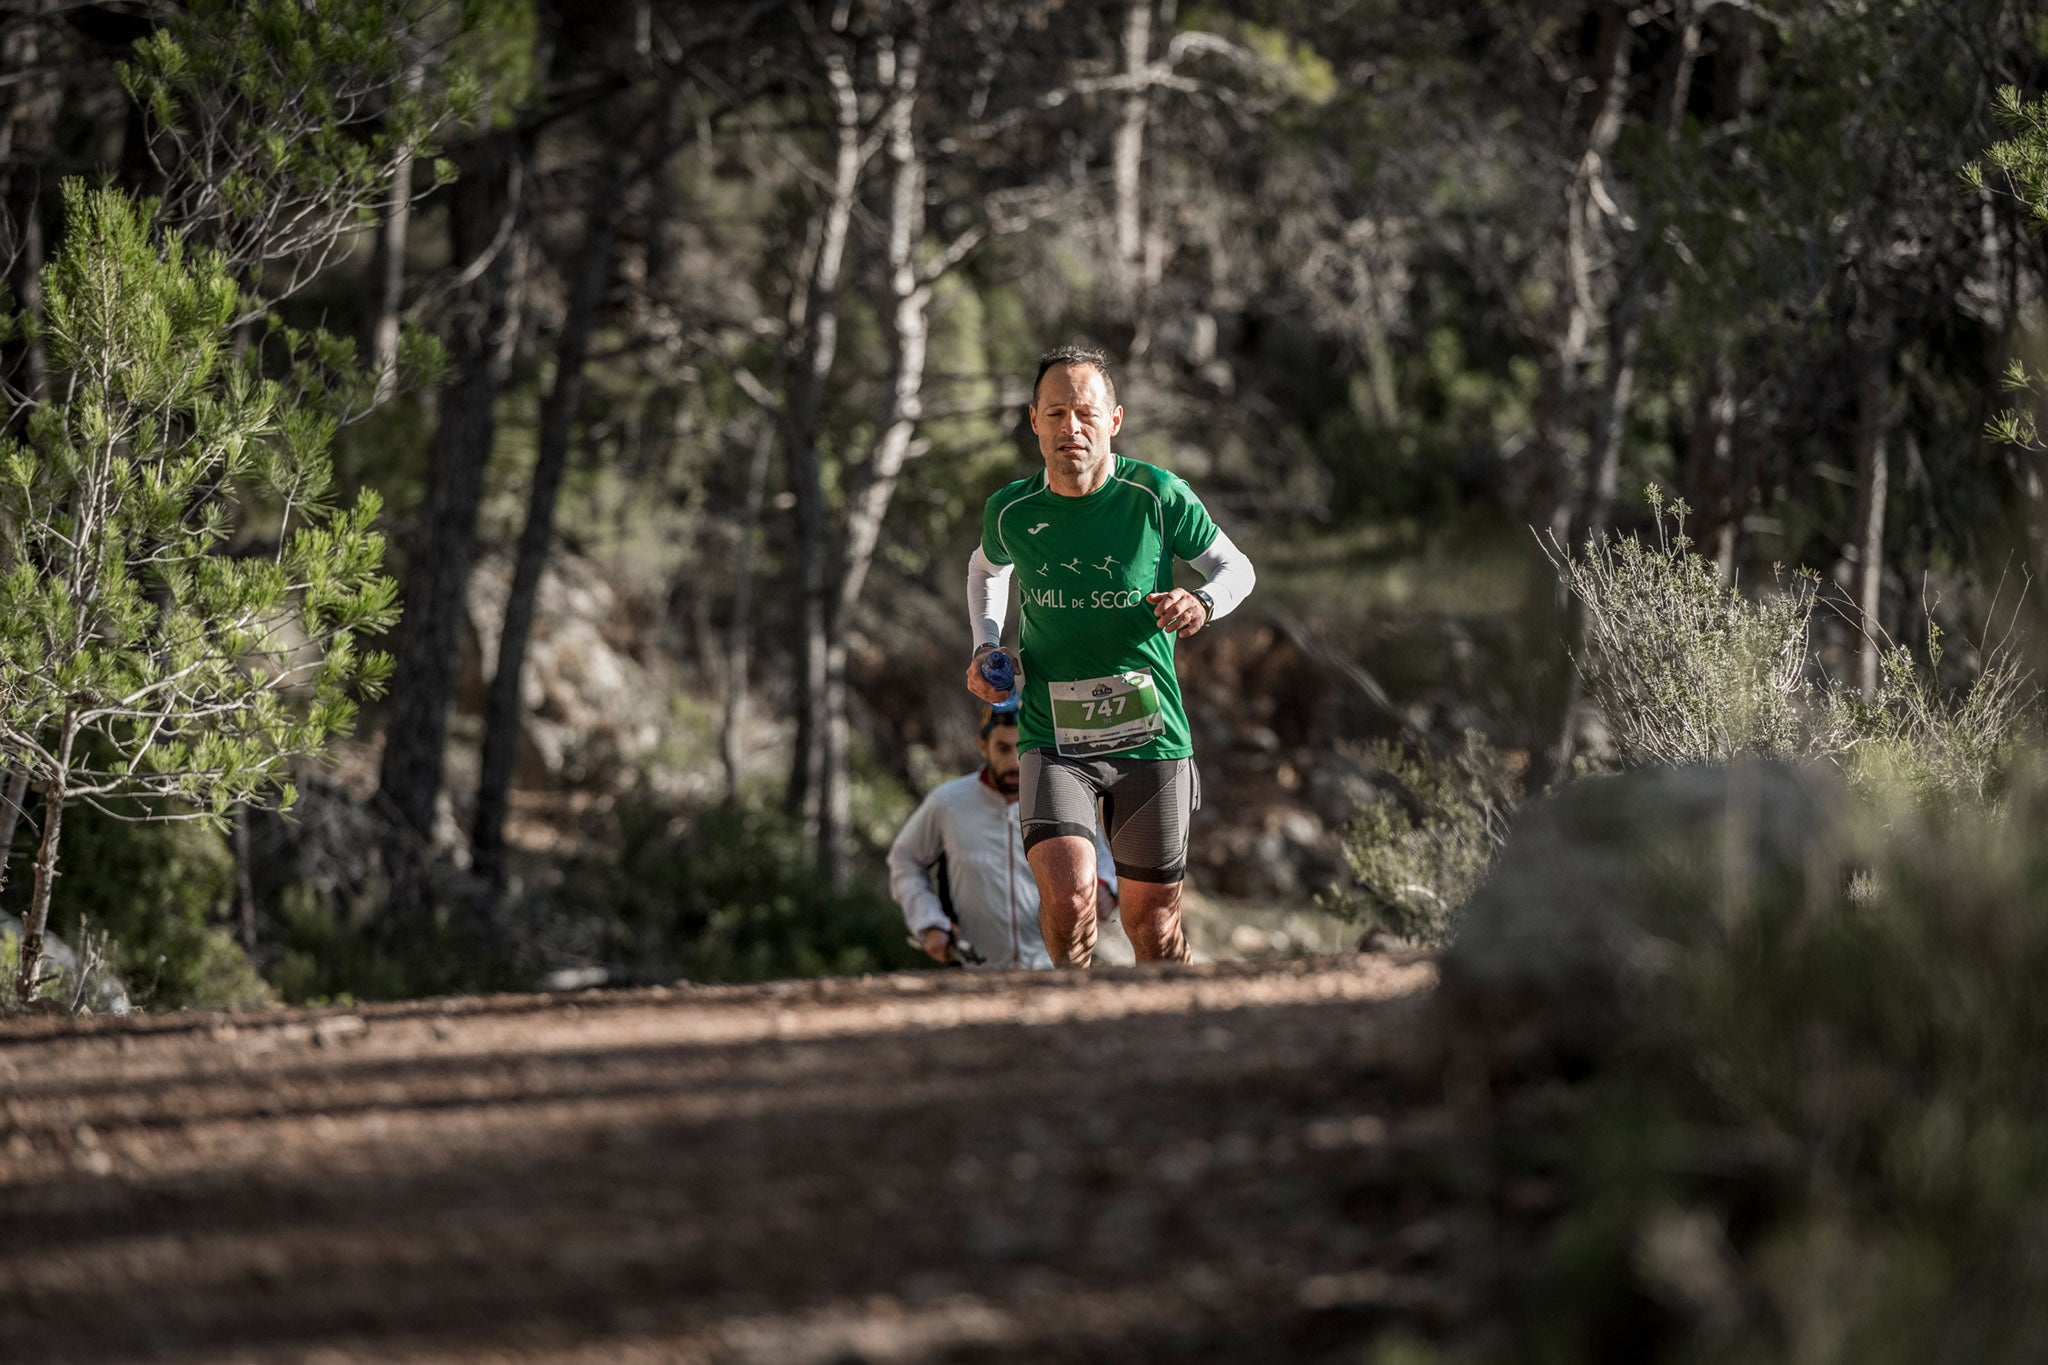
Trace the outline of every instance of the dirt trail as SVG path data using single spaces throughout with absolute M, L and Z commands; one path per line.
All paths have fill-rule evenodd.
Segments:
M 1403 1171 L 1441 1137 L 1445 1119 L 1422 1065 L 1431 963 L 1366 956 L 1147 971 L 973 977 L 934 972 L 830 982 L 101 1021 L 17 1020 L 0 1026 L 0 1352 L 5 1361 L 990 1361 L 1351 1359 L 1360 1332 L 1394 1319 L 1426 1330 L 1459 1308 L 1441 1272 L 1443 1224 Z

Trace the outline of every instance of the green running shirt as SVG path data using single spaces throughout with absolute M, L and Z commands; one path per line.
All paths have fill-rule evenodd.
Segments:
M 1173 559 L 1194 559 L 1209 549 L 1218 532 L 1202 503 L 1183 479 L 1154 465 L 1119 456 L 1104 486 L 1083 497 L 1066 497 L 1049 489 L 1044 472 L 1010 483 L 988 500 L 984 510 L 982 551 L 994 565 L 1014 565 L 1021 610 L 1020 635 L 1024 684 L 1019 719 L 1019 751 L 1056 747 L 1049 684 L 1095 679 L 1139 669 L 1150 670 L 1156 690 L 1163 730 L 1139 747 L 1116 751 L 1119 758 L 1170 759 L 1192 756 L 1191 737 L 1174 667 L 1175 634 L 1160 629 L 1145 595 L 1173 587 Z

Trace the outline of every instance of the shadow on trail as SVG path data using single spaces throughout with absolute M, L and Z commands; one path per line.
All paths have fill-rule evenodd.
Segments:
M 89 1361 L 284 1356 L 359 1340 L 374 1357 L 544 1351 L 547 1343 L 657 1337 L 681 1358 L 806 1358 L 802 1332 L 830 1359 L 1245 1359 L 1285 1340 L 1299 1348 L 1357 1307 L 1302 1289 L 1348 1273 L 1425 1279 L 1443 1247 L 1426 1189 L 1441 1174 L 1442 1115 L 1426 1103 L 1433 1079 L 1403 1072 L 1367 1036 L 1422 1027 L 1420 1003 L 1335 1001 L 1039 1025 L 1014 1023 L 792 1040 L 294 1066 L 267 1075 L 280 1099 L 256 1105 L 232 1074 L 204 1080 L 181 1118 L 136 1121 L 151 1139 L 212 1125 L 320 1126 L 374 1116 L 377 1132 L 340 1131 L 281 1167 L 184 1177 L 67 1178 L 5 1192 L 12 1212 L 35 1230 L 32 1254 L 1 1267 L 0 1340 L 38 1341 L 53 1359 Z M 437 1153 L 438 1118 L 457 1142 Z

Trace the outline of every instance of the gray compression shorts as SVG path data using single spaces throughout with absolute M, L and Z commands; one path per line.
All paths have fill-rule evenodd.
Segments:
M 1190 815 L 1200 806 L 1200 779 L 1192 758 L 1155 759 L 1067 757 L 1049 749 L 1035 749 L 1020 755 L 1020 813 L 1025 851 L 1048 838 L 1070 835 L 1093 841 L 1099 800 L 1102 822 L 1119 877 L 1157 884 L 1182 881 L 1188 856 Z

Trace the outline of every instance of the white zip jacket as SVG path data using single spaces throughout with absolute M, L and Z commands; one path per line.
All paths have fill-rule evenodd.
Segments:
M 949 901 L 961 933 L 982 957 L 984 969 L 1051 968 L 1038 923 L 1039 898 L 1035 881 L 1025 856 L 1017 807 L 974 772 L 943 784 L 931 792 L 906 823 L 889 850 L 890 887 L 912 937 L 921 941 L 927 929 L 951 926 L 945 904 Z M 1116 881 L 1111 855 L 1099 827 L 1096 834 L 1099 879 L 1114 893 Z

